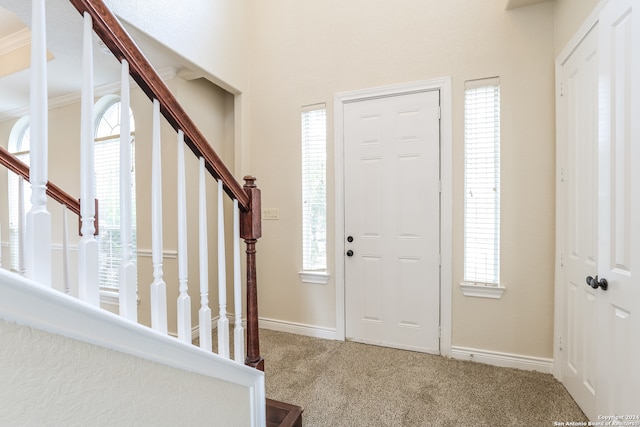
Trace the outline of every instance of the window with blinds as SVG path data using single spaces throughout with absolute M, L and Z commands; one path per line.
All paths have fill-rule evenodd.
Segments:
M 116 99 L 105 108 L 97 123 L 94 152 L 96 196 L 99 202 L 98 208 L 99 230 L 98 242 L 100 246 L 99 257 L 99 281 L 102 288 L 118 290 L 119 267 L 121 262 L 122 252 L 120 233 L 120 144 L 120 102 Z M 130 139 L 131 147 L 131 169 L 132 219 L 132 243 L 134 258 L 136 253 L 136 214 L 135 171 L 135 147 L 133 134 L 135 127 L 133 118 L 130 112 L 131 135 Z
M 21 222 L 19 218 L 20 214 L 20 177 L 12 172 L 8 172 L 8 192 L 9 214 L 9 237 L 10 269 L 13 271 L 21 271 L 24 266 L 21 266 L 19 240 L 19 227 L 21 223 L 24 228 L 26 225 L 26 214 L 31 208 L 31 188 L 29 182 L 24 180 L 22 186 L 22 190 L 23 216 Z M 9 147 L 9 151 L 25 164 L 30 165 L 30 129 L 28 117 L 24 117 L 15 124 L 10 136 Z
M 464 184 L 465 188 L 464 207 L 464 282 L 484 284 L 499 284 L 500 276 L 500 87 L 498 78 L 493 78 L 465 82 L 464 145 Z
M 302 135 L 302 189 L 303 271 L 323 271 L 327 269 L 326 214 L 326 108 L 324 104 L 320 104 L 304 108 L 301 115 Z

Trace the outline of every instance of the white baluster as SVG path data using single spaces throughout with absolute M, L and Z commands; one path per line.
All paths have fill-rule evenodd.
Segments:
M 18 271 L 22 276 L 26 275 L 25 265 L 26 261 L 25 259 L 26 255 L 26 222 L 24 198 L 24 180 L 20 175 L 18 178 Z
M 199 257 L 201 306 L 199 312 L 199 325 L 200 347 L 208 351 L 212 351 L 212 317 L 211 310 L 209 306 L 208 293 L 209 282 L 208 275 L 208 243 L 207 220 L 206 194 L 205 179 L 205 165 L 204 158 L 200 156 L 199 161 Z
M 45 0 L 33 0 L 32 6 L 31 78 L 30 85 L 30 123 L 31 133 L 30 170 L 30 181 L 32 189 L 31 200 L 32 206 L 27 216 L 27 232 L 25 250 L 26 274 L 30 278 L 46 286 L 51 286 L 51 219 L 46 207 L 47 200 L 46 191 L 46 186 L 48 179 L 48 116 L 46 31 Z
M 137 266 L 133 258 L 132 239 L 132 212 L 131 169 L 130 115 L 129 65 L 127 61 L 123 59 L 121 69 L 121 100 L 120 135 L 120 230 L 122 249 L 122 256 L 119 271 L 119 315 L 137 323 Z
M 239 213 L 238 200 L 234 199 L 233 234 L 234 266 L 234 308 L 235 314 L 234 337 L 234 360 L 239 363 L 244 363 L 244 329 L 242 325 L 242 301 L 241 278 L 240 243 L 239 220 Z
M 153 272 L 154 280 L 151 286 L 151 313 L 152 327 L 162 333 L 167 334 L 167 316 L 166 285 L 163 279 L 163 246 L 162 223 L 162 182 L 161 159 L 160 130 L 160 108 L 159 101 L 155 98 L 153 105 L 152 146 L 152 192 L 151 196 L 152 202 L 151 212 L 152 232 L 152 254 Z
M 63 262 L 62 260 L 63 276 L 63 292 L 70 295 L 69 263 L 68 240 L 68 210 L 66 205 L 62 205 L 62 254 Z
M 192 339 L 191 334 L 191 301 L 188 292 L 187 231 L 186 206 L 186 186 L 184 156 L 184 134 L 182 130 L 178 130 L 178 181 L 177 185 L 178 195 L 178 265 L 179 295 L 177 305 L 178 339 L 191 344 Z
M 223 197 L 224 193 L 222 180 L 218 180 L 218 280 L 219 302 L 219 318 L 217 323 L 218 341 L 218 353 L 224 357 L 229 357 L 229 324 L 226 311 L 226 270 L 225 247 L 224 224 L 224 220 Z
M 79 280 L 79 298 L 95 306 L 99 306 L 99 245 L 94 235 L 95 231 L 95 209 L 94 176 L 95 172 L 94 163 L 94 147 L 93 102 L 93 67 L 92 20 L 90 15 L 85 12 L 84 17 L 83 52 L 83 77 L 81 107 L 81 175 L 80 179 L 81 189 L 81 233 L 82 237 L 78 247 Z

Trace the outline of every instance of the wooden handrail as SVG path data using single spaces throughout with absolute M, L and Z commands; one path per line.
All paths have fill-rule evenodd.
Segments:
M 79 201 L 48 180 L 46 194 L 59 203 L 65 206 L 74 213 L 80 217 L 80 206 Z M 28 181 L 29 179 L 29 166 L 17 158 L 3 147 L 0 147 L 0 163 L 8 169 Z
M 243 188 L 236 180 L 214 150 L 183 109 L 162 79 L 136 45 L 117 19 L 102 0 L 69 0 L 82 16 L 86 11 L 92 17 L 94 30 L 101 39 L 119 61 L 126 60 L 129 64 L 130 75 L 151 100 L 157 99 L 160 104 L 161 113 L 176 131 L 180 130 L 184 132 L 186 144 L 197 157 L 203 157 L 208 171 L 214 178 L 222 180 L 225 191 L 231 198 L 237 199 L 240 209 L 245 212 L 250 211 L 250 200 Z

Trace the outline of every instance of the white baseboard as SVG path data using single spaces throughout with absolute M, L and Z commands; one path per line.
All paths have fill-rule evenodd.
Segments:
M 261 328 L 283 332 L 307 336 L 332 340 L 336 340 L 337 336 L 336 329 L 292 322 L 285 321 L 265 318 L 259 318 L 259 327 Z
M 452 346 L 451 353 L 451 357 L 455 359 L 472 361 L 502 367 L 514 368 L 551 374 L 553 369 L 553 359 L 513 354 L 461 347 Z

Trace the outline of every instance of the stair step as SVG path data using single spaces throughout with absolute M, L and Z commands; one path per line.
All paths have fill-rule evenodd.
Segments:
M 266 413 L 267 427 L 302 427 L 302 414 L 303 410 L 301 407 L 282 402 L 277 401 L 270 399 L 266 399 Z

